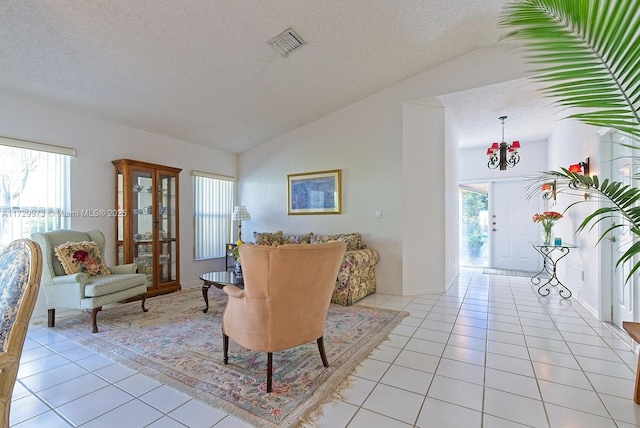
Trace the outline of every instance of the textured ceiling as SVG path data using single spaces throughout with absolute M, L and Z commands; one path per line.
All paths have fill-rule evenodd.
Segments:
M 0 4 L 0 54 L 0 91 L 54 104 L 70 110 L 182 140 L 239 154 L 438 64 L 477 48 L 497 45 L 500 34 L 496 24 L 504 0 L 156 0 L 3 0 Z M 514 115 L 513 107 L 499 100 L 503 91 L 495 87 L 488 98 L 480 91 L 472 91 L 473 105 L 461 94 L 452 94 L 440 100 L 452 109 L 465 141 L 481 134 L 481 125 L 499 135 L 498 115 Z M 288 28 L 293 28 L 308 44 L 285 58 L 276 53 L 266 42 Z M 506 134 L 510 136 L 520 132 L 510 117 Z

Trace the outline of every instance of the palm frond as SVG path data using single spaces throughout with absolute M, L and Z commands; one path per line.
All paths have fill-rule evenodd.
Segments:
M 614 128 L 631 136 L 640 138 L 640 0 L 517 0 L 506 5 L 499 24 L 510 29 L 505 38 L 523 41 L 528 61 L 536 66 L 535 80 L 549 84 L 543 92 L 554 99 L 557 104 L 567 107 L 575 107 L 586 110 L 568 116 L 593 126 Z

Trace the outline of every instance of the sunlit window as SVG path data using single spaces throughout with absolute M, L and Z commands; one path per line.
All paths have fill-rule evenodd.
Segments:
M 70 203 L 70 183 L 69 174 L 72 149 L 54 148 L 47 152 L 47 145 L 30 144 L 40 148 L 36 150 L 18 146 L 24 145 L 29 146 L 29 143 L 0 138 L 0 251 L 15 239 L 29 238 L 31 233 L 49 231 L 68 227 L 69 218 L 63 214 L 69 211 Z M 3 145 L 10 144 L 15 141 L 17 145 Z
M 231 216 L 233 208 L 235 179 L 201 172 L 193 171 L 194 197 L 194 230 L 195 234 L 194 241 L 195 245 L 194 252 L 195 260 L 225 257 L 227 252 L 225 246 L 231 235 Z

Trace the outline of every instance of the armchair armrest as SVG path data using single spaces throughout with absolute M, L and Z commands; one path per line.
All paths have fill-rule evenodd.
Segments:
M 2 352 L 4 353 L 0 353 L 0 370 L 4 370 L 8 369 L 10 365 L 16 362 L 16 356 L 7 352 Z
M 88 281 L 88 276 L 84 273 L 77 273 L 73 274 L 60 276 L 56 276 L 52 278 L 53 286 L 65 285 L 74 284 L 78 284 L 82 286 L 86 285 Z
M 245 294 L 243 290 L 233 285 L 227 285 L 223 287 L 223 290 L 229 297 L 234 298 L 243 298 Z
M 118 265 L 114 266 L 109 266 L 108 269 L 112 274 L 132 274 L 137 272 L 137 268 L 138 268 L 137 264 L 133 263 L 129 263 L 131 264 Z

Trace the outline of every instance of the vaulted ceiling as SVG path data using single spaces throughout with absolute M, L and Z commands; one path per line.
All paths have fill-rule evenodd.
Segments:
M 498 15 L 506 0 L 103 0 L 3 0 L 0 4 L 0 91 L 40 101 L 139 129 L 234 153 L 246 151 L 427 69 L 478 48 L 499 44 Z M 518 130 L 515 117 L 506 134 L 525 140 L 534 121 L 535 139 L 546 138 L 542 121 L 548 121 L 527 109 L 533 106 L 532 97 L 521 98 L 517 94 L 536 92 L 529 82 L 517 81 L 505 90 L 501 85 L 441 97 L 460 129 L 463 145 L 481 145 L 500 136 L 498 116 L 515 111 L 532 119 Z M 287 28 L 292 28 L 307 44 L 283 58 L 267 42 Z M 541 112 L 547 103 L 540 101 Z

